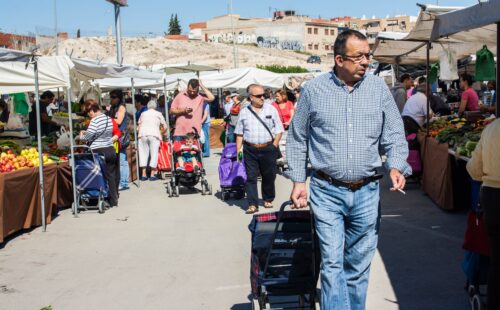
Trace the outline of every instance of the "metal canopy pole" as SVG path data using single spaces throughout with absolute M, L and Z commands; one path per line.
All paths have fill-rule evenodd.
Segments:
M 74 150 L 73 125 L 72 114 L 71 91 L 71 83 L 67 89 L 67 96 L 68 108 L 69 122 L 70 144 L 70 157 L 69 164 L 71 168 L 72 178 L 73 203 L 72 208 L 74 217 L 78 217 L 78 204 L 76 192 L 76 182 L 75 165 Z
M 137 186 L 140 187 L 140 178 L 139 167 L 138 148 L 137 127 L 136 113 L 135 102 L 135 95 L 134 78 L 131 78 L 131 89 L 132 95 L 133 115 L 134 135 L 134 144 L 135 150 L 134 150 L 136 157 L 136 162 L 137 182 Z
M 496 72 L 496 89 L 495 93 L 496 101 L 496 116 L 499 117 L 500 115 L 500 108 L 499 99 L 498 97 L 500 93 L 500 68 L 499 64 L 500 38 L 500 22 L 497 22 L 497 39 L 496 37 L 497 46 L 496 51 L 497 51 Z
M 167 92 L 166 84 L 166 80 L 164 77 L 164 85 L 163 89 L 165 100 L 165 114 L 167 127 L 166 129 L 168 140 L 172 147 L 170 159 L 171 161 L 171 176 L 173 184 L 175 184 L 175 175 L 173 172 L 173 168 L 175 164 L 174 159 L 173 146 L 173 142 L 171 139 L 171 134 L 170 136 L 171 131 L 170 127 L 169 110 L 168 105 L 166 100 Z
M 430 115 L 430 96 L 429 77 L 430 57 L 430 52 L 431 42 L 429 41 L 426 46 L 426 88 L 427 106 L 426 121 L 427 119 L 426 134 L 428 138 L 430 135 L 429 131 Z
M 35 85 L 35 96 L 37 109 L 36 110 L 37 133 L 37 137 L 39 158 L 39 180 L 40 192 L 41 208 L 42 222 L 43 232 L 47 231 L 46 230 L 46 224 L 44 188 L 43 162 L 42 144 L 41 135 L 41 108 L 45 108 L 40 106 L 39 97 L 39 87 L 38 66 L 37 59 L 33 56 L 34 69 Z
M 123 58 L 122 57 L 121 36 L 121 29 L 120 10 L 120 6 L 118 3 L 114 3 L 115 11 L 115 31 L 116 37 L 117 57 L 117 64 L 122 65 Z

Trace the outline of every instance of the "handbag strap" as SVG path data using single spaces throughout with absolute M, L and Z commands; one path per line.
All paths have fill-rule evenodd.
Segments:
M 107 115 L 106 118 L 107 116 L 106 123 L 104 130 L 97 135 L 93 140 L 88 142 L 89 144 L 90 145 L 91 145 L 106 132 L 110 119 Z
M 270 129 L 269 128 L 261 118 L 252 110 L 250 105 L 247 107 L 250 111 L 259 121 L 265 128 L 267 130 L 271 137 L 271 141 L 272 139 L 274 142 L 274 137 Z

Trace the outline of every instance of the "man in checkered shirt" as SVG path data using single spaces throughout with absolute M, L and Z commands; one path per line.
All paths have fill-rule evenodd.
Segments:
M 244 162 L 247 175 L 247 181 L 245 187 L 249 206 L 246 213 L 251 214 L 258 211 L 258 202 L 257 179 L 260 171 L 262 178 L 262 194 L 264 202 L 264 207 L 269 208 L 273 207 L 272 203 L 275 197 L 275 183 L 277 168 L 276 164 L 277 156 L 277 150 L 283 131 L 283 127 L 277 111 L 271 104 L 264 102 L 264 90 L 262 86 L 253 84 L 248 87 L 249 100 L 251 104 L 241 109 L 236 127 L 234 132 L 236 136 L 236 145 L 239 155 L 243 147 Z
M 394 191 L 401 190 L 405 187 L 405 175 L 411 174 L 411 169 L 407 163 L 408 149 L 404 134 L 403 122 L 390 91 L 381 78 L 366 73 L 370 59 L 370 51 L 366 36 L 356 31 L 351 30 L 340 33 L 334 44 L 335 67 L 331 73 L 322 75 L 304 85 L 288 134 L 287 145 L 288 175 L 294 183 L 291 197 L 295 208 L 307 207 L 306 172 L 309 160 L 313 170 L 310 185 L 310 202 L 314 215 L 322 259 L 321 270 L 321 309 L 359 310 L 365 308 L 366 294 L 371 261 L 377 246 L 378 225 L 380 216 L 379 203 L 379 177 L 374 169 L 381 166 L 381 153 L 387 156 L 385 164 L 389 172 Z

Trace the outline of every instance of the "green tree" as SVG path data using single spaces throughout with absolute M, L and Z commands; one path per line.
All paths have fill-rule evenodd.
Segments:
M 180 35 L 181 33 L 181 27 L 178 18 L 177 14 L 176 13 L 174 17 L 173 13 L 170 18 L 169 25 L 169 29 L 168 34 L 171 35 Z
M 299 66 L 291 66 L 271 65 L 257 65 L 256 68 L 261 69 L 269 71 L 276 73 L 305 73 L 309 72 L 307 69 Z

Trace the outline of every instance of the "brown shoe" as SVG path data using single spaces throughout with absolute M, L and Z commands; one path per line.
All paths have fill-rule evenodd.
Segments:
M 257 212 L 258 212 L 258 207 L 257 207 L 254 205 L 250 205 L 246 211 L 246 214 L 253 214 Z

